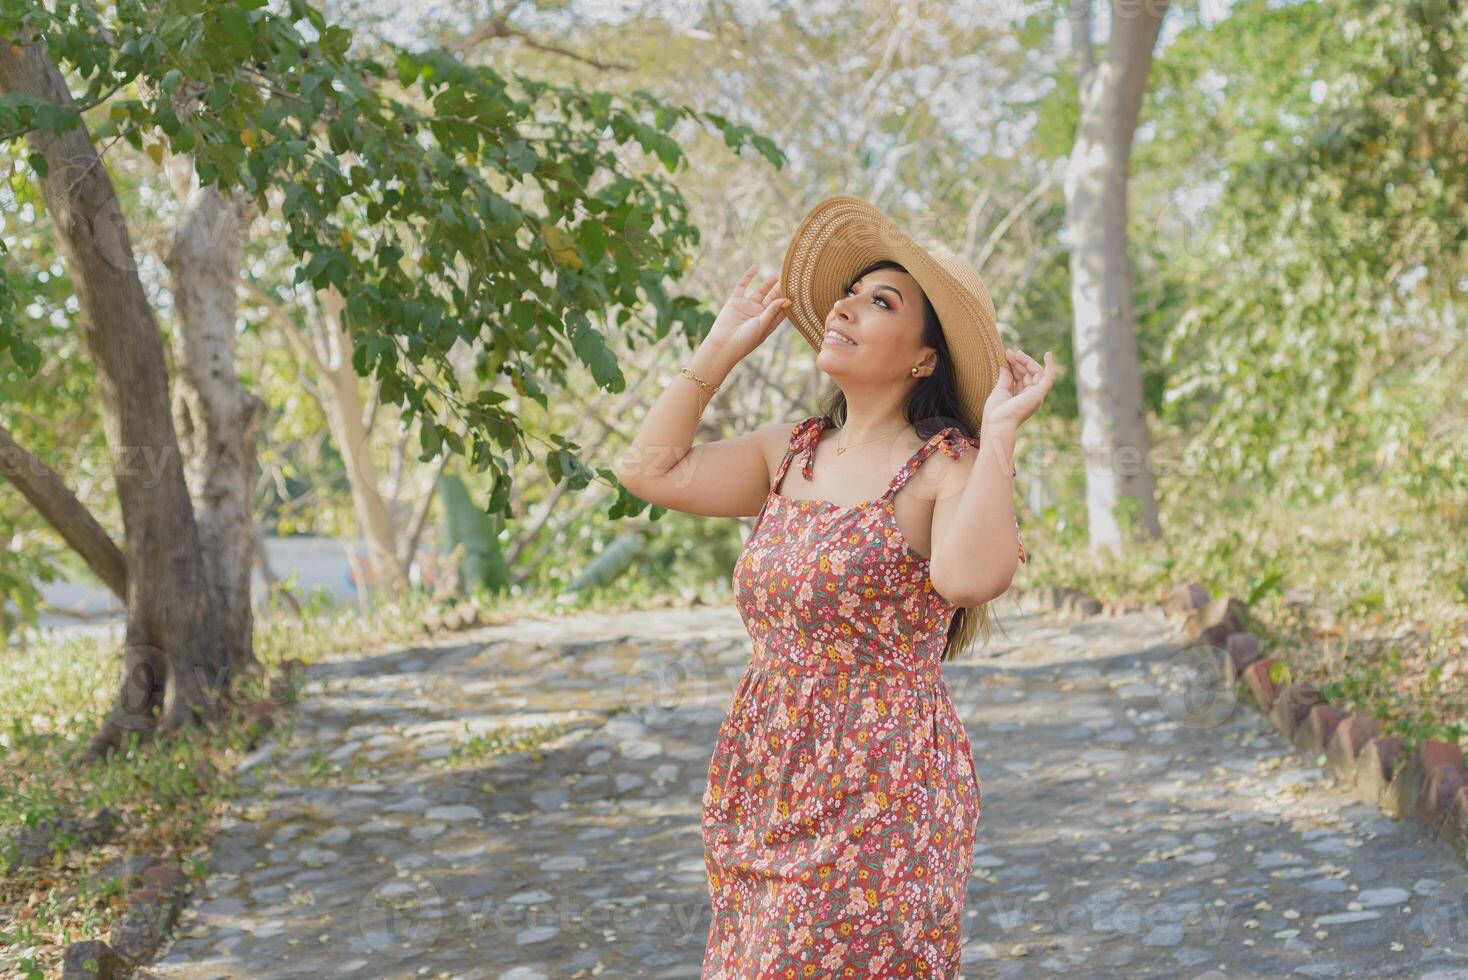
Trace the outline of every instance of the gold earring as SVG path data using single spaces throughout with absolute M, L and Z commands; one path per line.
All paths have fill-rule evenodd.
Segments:
M 915 366 L 911 368 L 911 375 L 915 377 L 918 373 L 918 368 Z

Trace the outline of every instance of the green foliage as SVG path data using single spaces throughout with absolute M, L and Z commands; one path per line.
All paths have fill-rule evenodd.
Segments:
M 26 285 L 10 261 L 0 265 L 0 340 L 0 352 L 26 375 L 34 375 L 41 365 L 41 351 L 39 346 L 20 329 L 20 297 L 25 295 Z M 0 256 L 10 251 L 3 239 L 0 239 Z
M 632 529 L 620 535 L 598 553 L 567 585 L 567 591 L 578 591 L 583 589 L 609 586 L 637 560 L 647 544 L 647 532 L 643 529 Z
M 1400 650 L 1392 647 L 1381 657 L 1351 662 L 1343 678 L 1320 685 L 1322 695 L 1333 704 L 1344 704 L 1362 709 L 1380 722 L 1383 735 L 1401 737 L 1409 747 L 1427 740 L 1438 740 L 1456 744 L 1468 737 L 1468 723 L 1461 719 L 1442 718 L 1429 706 L 1438 703 L 1460 704 L 1445 697 L 1449 689 L 1444 686 L 1442 665 L 1434 665 L 1422 674 L 1411 672 L 1404 663 Z
M 0 302 L 12 303 L 12 313 L 23 323 L 20 334 L 0 329 L 0 348 L 9 347 L 0 357 L 0 421 L 19 445 L 62 473 L 100 520 L 106 522 L 111 514 L 106 483 L 100 486 L 94 476 L 107 465 L 90 364 L 80 354 L 81 343 L 75 320 L 72 284 L 47 237 L 8 219 L 6 233 L 0 240 L 0 277 L 10 280 L 13 292 L 0 285 Z M 35 623 L 41 605 L 40 584 L 54 581 L 64 573 L 89 581 L 91 576 L 34 510 L 7 481 L 0 479 L 0 574 L 0 648 L 18 626 Z M 23 180 L 0 185 L 0 212 L 27 216 L 35 213 L 39 202 L 34 186 Z
M 122 138 L 138 149 L 164 140 L 174 152 L 191 154 L 202 180 L 246 188 L 266 210 L 275 191 L 298 281 L 343 294 L 357 372 L 378 379 L 383 400 L 423 423 L 425 453 L 445 445 L 494 478 L 488 509 L 508 514 L 511 454 L 520 459 L 525 441 L 501 384 L 544 405 L 574 358 L 605 392 L 621 391 L 625 381 L 600 324 L 649 342 L 676 328 L 695 338 L 711 323 L 711 314 L 667 288 L 684 274 L 699 238 L 679 190 L 638 158 L 671 173 L 685 158 L 668 132 L 682 120 L 717 129 L 734 150 L 748 146 L 779 167 L 785 158 L 771 142 L 725 117 L 665 103 L 643 90 L 617 97 L 463 64 L 445 50 L 390 50 L 388 58 L 350 55 L 352 34 L 301 0 L 291 0 L 284 15 L 257 3 L 173 2 L 161 5 L 123 0 L 102 25 L 87 5 L 63 6 L 56 14 L 14 2 L 0 6 L 0 30 L 13 37 L 35 29 L 63 68 L 91 81 L 78 103 L 89 105 L 119 94 L 90 132 L 98 139 Z M 56 132 L 78 124 L 79 113 L 13 94 L 0 98 L 0 132 L 16 136 L 33 128 Z M 475 345 L 480 390 L 467 398 L 447 357 L 460 340 Z M 19 334 L 12 291 L 0 291 L 0 336 Z M 573 446 L 564 467 L 575 479 L 596 476 L 575 460 Z M 647 330 L 633 313 L 645 305 L 656 311 Z M 642 503 L 618 496 L 621 511 L 637 513 Z
M 1032 461 L 1057 458 L 1052 447 L 1032 445 L 1033 432 L 1017 448 L 1021 478 L 1020 505 L 1038 480 L 1061 498 L 1037 513 L 1022 507 L 1019 514 L 1031 561 L 1015 579 L 1025 589 L 1048 585 L 1076 586 L 1103 600 L 1155 602 L 1177 583 L 1198 582 L 1214 596 L 1233 595 L 1247 604 L 1246 628 L 1260 637 L 1263 646 L 1280 664 L 1275 678 L 1305 680 L 1322 685 L 1377 661 L 1377 646 L 1401 647 L 1400 668 L 1364 676 L 1406 732 L 1421 729 L 1451 740 L 1455 726 L 1466 726 L 1461 671 L 1464 594 L 1460 585 L 1468 564 L 1468 537 L 1448 533 L 1432 513 L 1373 486 L 1345 490 L 1318 505 L 1269 494 L 1267 486 L 1246 486 L 1228 496 L 1184 468 L 1159 469 L 1160 518 L 1168 533 L 1162 540 L 1133 541 L 1120 558 L 1090 555 L 1084 533 L 1083 466 L 1079 457 L 1047 470 Z M 1074 430 L 1039 421 L 1060 445 L 1073 445 Z M 1165 428 L 1159 434 L 1165 442 L 1174 436 Z M 1436 674 L 1441 684 L 1423 680 Z
M 10 830 L 46 819 L 90 814 L 105 806 L 120 814 L 117 843 L 123 852 L 154 854 L 179 860 L 199 880 L 207 868 L 205 847 L 224 810 L 237 797 L 234 769 L 247 750 L 248 729 L 236 719 L 192 737 L 139 743 L 136 735 L 109 761 L 83 764 L 80 755 L 116 692 L 117 649 L 114 643 L 93 636 L 50 640 L 0 658 L 0 829 L 0 840 L 10 841 Z M 81 937 L 106 936 L 110 922 L 125 905 L 111 901 L 122 885 L 96 883 L 90 877 L 115 851 L 72 849 L 69 860 L 38 867 L 5 866 L 15 855 L 0 850 L 0 871 L 19 894 L 43 896 L 24 919 L 6 914 L 0 943 L 38 946 L 57 957 L 65 945 Z M 256 653 L 263 664 L 272 669 L 288 658 L 313 663 L 326 654 L 412 640 L 428 606 L 422 594 L 410 594 L 401 601 L 379 603 L 365 614 L 353 607 L 311 607 L 304 617 L 271 607 L 256 619 Z M 253 675 L 236 689 L 244 702 L 268 697 L 268 679 Z M 294 736 L 294 718 L 284 715 L 273 735 L 284 747 Z M 60 833 L 53 841 L 53 854 L 76 843 Z
M 452 473 L 440 477 L 439 490 L 444 516 L 444 550 L 463 548 L 463 558 L 458 567 L 460 594 L 468 594 L 481 587 L 491 594 L 506 591 L 509 586 L 509 571 L 499 544 L 499 533 L 503 526 L 503 518 L 489 515 L 475 506 L 462 480 Z
M 1061 58 L 1030 87 L 1037 95 L 1007 101 L 1003 109 L 1006 118 L 1017 124 L 1023 124 L 1028 116 L 1033 127 L 1028 149 L 1042 159 L 1064 158 L 1070 154 L 1079 122 L 1079 97 L 1074 65 L 1067 59 Z M 1016 24 L 1013 37 L 1027 50 L 1042 56 L 1051 52 L 1058 30 L 1063 31 L 1064 10 L 1059 3 L 1051 6 L 1031 9 L 1025 18 Z
M 1141 166 L 1192 162 L 1195 179 L 1219 182 L 1218 195 L 1179 240 L 1162 219 L 1142 237 L 1157 249 L 1158 272 L 1175 282 L 1179 299 L 1163 311 L 1172 320 L 1162 358 L 1169 370 L 1165 407 L 1170 419 L 1196 430 L 1189 457 L 1206 483 L 1227 490 L 1244 483 L 1262 483 L 1297 500 L 1325 500 L 1342 486 L 1378 482 L 1458 522 L 1468 493 L 1468 438 L 1464 437 L 1465 356 L 1452 310 L 1468 271 L 1464 231 L 1468 205 L 1468 139 L 1461 128 L 1463 50 L 1468 47 L 1468 19 L 1445 17 L 1431 0 L 1377 4 L 1330 0 L 1278 7 L 1255 1 L 1238 5 L 1217 29 L 1182 36 L 1159 62 L 1159 138 L 1140 155 Z
M 56 580 L 57 570 L 50 556 L 37 547 L 7 553 L 4 561 L 0 563 L 0 649 L 4 649 L 10 633 L 20 624 L 30 624 L 36 621 L 40 596 L 39 585 Z M 35 530 L 33 515 L 28 512 L 18 520 L 0 513 L 0 540 L 30 540 Z M 23 529 L 22 524 L 32 525 Z

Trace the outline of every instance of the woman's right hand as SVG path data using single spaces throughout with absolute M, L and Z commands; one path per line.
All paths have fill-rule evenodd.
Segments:
M 735 360 L 742 359 L 759 346 L 775 329 L 785 317 L 790 302 L 777 284 L 778 274 L 772 275 L 761 283 L 752 294 L 746 296 L 746 291 L 757 273 L 759 265 L 753 264 L 745 271 L 718 314 L 706 341 L 717 345 Z

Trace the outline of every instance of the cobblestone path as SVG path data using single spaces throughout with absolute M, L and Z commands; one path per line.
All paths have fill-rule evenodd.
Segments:
M 143 975 L 161 978 L 336 977 L 574 978 L 596 976 L 699 977 L 709 914 L 699 823 L 701 795 L 716 728 L 749 655 L 749 640 L 733 607 L 523 621 L 469 633 L 441 645 L 343 657 L 311 666 L 292 742 L 245 762 L 256 787 L 215 837 L 208 878 L 182 917 L 179 937 Z M 1332 786 L 1247 707 L 1200 725 L 1170 701 L 1179 641 L 1157 612 L 1064 622 L 1024 613 L 1006 598 L 992 642 L 942 669 L 970 734 L 985 798 L 967 901 L 962 976 L 1123 978 L 1386 977 L 1468 980 L 1468 925 L 1460 911 L 1468 876 L 1446 849 Z

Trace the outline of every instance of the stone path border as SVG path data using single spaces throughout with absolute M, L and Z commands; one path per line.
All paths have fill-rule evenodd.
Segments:
M 1440 840 L 1464 865 L 1468 865 L 1468 771 L 1460 745 L 1428 739 L 1407 751 L 1401 738 L 1381 735 L 1378 721 L 1331 706 L 1314 684 L 1307 681 L 1287 684 L 1283 661 L 1263 654 L 1259 637 L 1241 628 L 1247 613 L 1247 604 L 1233 596 L 1210 597 L 1206 588 L 1194 582 L 1173 587 L 1159 604 L 1104 604 L 1081 590 L 1058 587 L 1013 591 L 1035 600 L 1041 609 L 1072 617 L 1124 614 L 1150 605 L 1181 621 L 1183 631 L 1197 649 L 1198 686 L 1221 692 L 1226 687 L 1267 718 L 1276 731 L 1310 757 L 1319 759 L 1332 779 L 1355 790 L 1356 795 L 1396 819 L 1416 820 L 1428 834 Z

